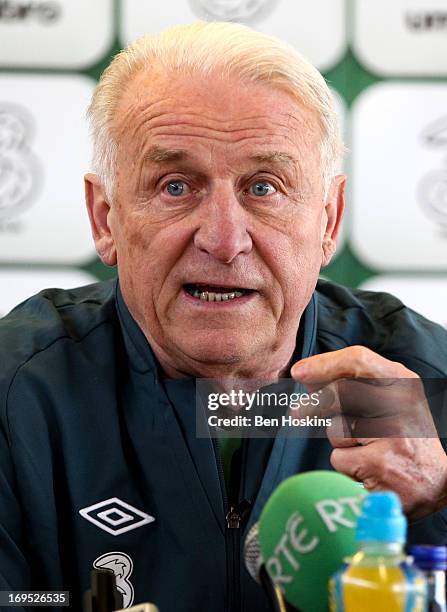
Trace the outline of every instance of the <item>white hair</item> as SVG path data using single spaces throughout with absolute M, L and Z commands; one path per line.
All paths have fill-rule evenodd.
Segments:
M 274 37 L 261 33 L 239 24 L 224 22 L 197 22 L 190 25 L 171 27 L 158 35 L 139 38 L 115 56 L 100 78 L 93 95 L 88 111 L 93 141 L 93 169 L 99 176 L 103 184 L 107 198 L 111 203 L 113 195 L 118 143 L 114 137 L 113 129 L 117 108 L 123 92 L 137 73 L 151 69 L 206 76 L 218 72 L 223 75 L 234 76 L 243 80 L 265 84 L 287 91 L 300 103 L 316 113 L 320 129 L 320 152 L 323 186 L 326 194 L 330 186 L 332 178 L 339 172 L 344 149 L 337 115 L 335 111 L 333 97 L 324 79 L 317 69 L 293 48 Z

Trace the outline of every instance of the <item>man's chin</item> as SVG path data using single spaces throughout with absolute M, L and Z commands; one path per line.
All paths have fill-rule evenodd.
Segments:
M 249 357 L 249 351 L 240 349 L 239 350 L 235 347 L 227 348 L 212 346 L 214 347 L 205 347 L 200 350 L 200 347 L 191 347 L 187 354 L 194 360 L 205 365 L 232 365 L 245 362 Z
M 193 361 L 205 365 L 210 366 L 214 365 L 219 366 L 243 364 L 251 360 L 254 356 L 254 346 L 256 342 L 245 340 L 239 336 L 231 334 L 229 336 L 219 337 L 219 334 L 213 334 L 208 338 L 202 338 L 198 334 L 192 342 L 182 342 L 179 347 L 184 354 Z

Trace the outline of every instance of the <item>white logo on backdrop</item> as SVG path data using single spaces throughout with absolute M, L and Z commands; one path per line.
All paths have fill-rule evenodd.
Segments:
M 114 0 L 0 0 L 0 66 L 31 68 L 35 67 L 71 69 L 87 67 L 101 60 L 108 51 L 113 40 L 114 30 Z
M 350 233 L 351 243 L 360 259 L 373 268 L 384 271 L 413 270 L 447 270 L 447 85 L 443 83 L 386 82 L 371 86 L 358 97 L 352 108 L 352 229 Z
M 42 171 L 36 157 L 30 149 L 34 133 L 34 122 L 28 111 L 16 104 L 0 103 L 0 231 L 8 230 L 8 225 L 1 225 L 2 221 L 16 216 L 36 200 L 37 193 L 41 185 Z
M 417 11 L 409 11 L 403 14 L 405 24 L 410 31 L 423 33 L 424 32 L 443 31 L 447 30 L 447 10 L 419 10 Z
M 7 23 L 15 23 L 19 22 L 24 23 L 28 21 L 35 21 L 39 23 L 46 24 L 55 23 L 59 18 L 61 14 L 61 8 L 60 4 L 53 2 L 24 2 L 9 0 L 0 0 L 0 21 Z
M 314 0 L 310 2 L 287 0 L 173 0 L 157 3 L 154 11 L 154 3 L 150 0 L 122 0 L 122 17 L 119 23 L 122 44 L 126 45 L 138 37 L 159 32 L 173 25 L 173 15 L 175 15 L 175 23 L 180 25 L 189 24 L 199 18 L 203 20 L 240 22 L 251 25 L 260 31 L 276 36 L 295 47 L 315 65 L 321 70 L 325 71 L 333 66 L 339 61 L 346 49 L 347 42 L 346 23 L 346 0 Z
M 447 49 L 447 4 L 445 0 L 355 0 L 354 5 L 352 39 L 353 50 L 363 64 L 370 70 L 385 76 L 402 76 L 407 75 L 416 76 L 447 76 L 447 64 L 445 60 Z
M 230 21 L 234 21 L 246 23 L 252 23 L 265 17 L 274 10 L 280 0 L 189 0 L 193 12 L 203 19 L 211 20 Z
M 87 215 L 83 203 L 83 173 L 89 168 L 90 145 L 85 117 L 85 110 L 95 83 L 83 75 L 15 74 L 0 74 L 0 92 L 7 92 L 8 104 L 0 104 L 0 218 L 0 262 L 82 265 L 95 256 Z
M 426 129 L 422 132 L 422 142 L 433 150 L 438 150 L 444 154 L 442 160 L 443 167 L 435 169 L 425 174 L 420 181 L 418 188 L 418 198 L 423 210 L 434 222 L 438 224 L 444 236 L 447 237 L 447 115 L 428 125 Z

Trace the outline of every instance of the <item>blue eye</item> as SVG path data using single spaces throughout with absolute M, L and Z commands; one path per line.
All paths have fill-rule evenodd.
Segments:
M 178 196 L 176 197 L 183 195 L 187 191 L 187 187 L 185 183 L 182 181 L 171 181 L 166 185 L 166 189 L 169 194 L 173 196 Z
M 276 192 L 275 187 L 270 183 L 266 181 L 257 181 L 251 185 L 250 190 L 253 195 L 258 196 L 263 196 L 270 195 Z

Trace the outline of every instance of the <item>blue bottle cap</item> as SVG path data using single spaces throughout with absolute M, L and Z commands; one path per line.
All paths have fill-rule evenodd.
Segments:
M 416 566 L 423 570 L 440 570 L 444 571 L 447 570 L 447 546 L 414 545 L 410 548 L 409 553 L 414 559 Z
M 399 498 L 395 493 L 389 492 L 373 492 L 365 497 L 362 507 L 362 512 L 358 520 L 356 534 L 356 540 L 364 542 L 385 542 L 404 543 L 406 537 L 407 521 L 402 511 L 401 503 Z

